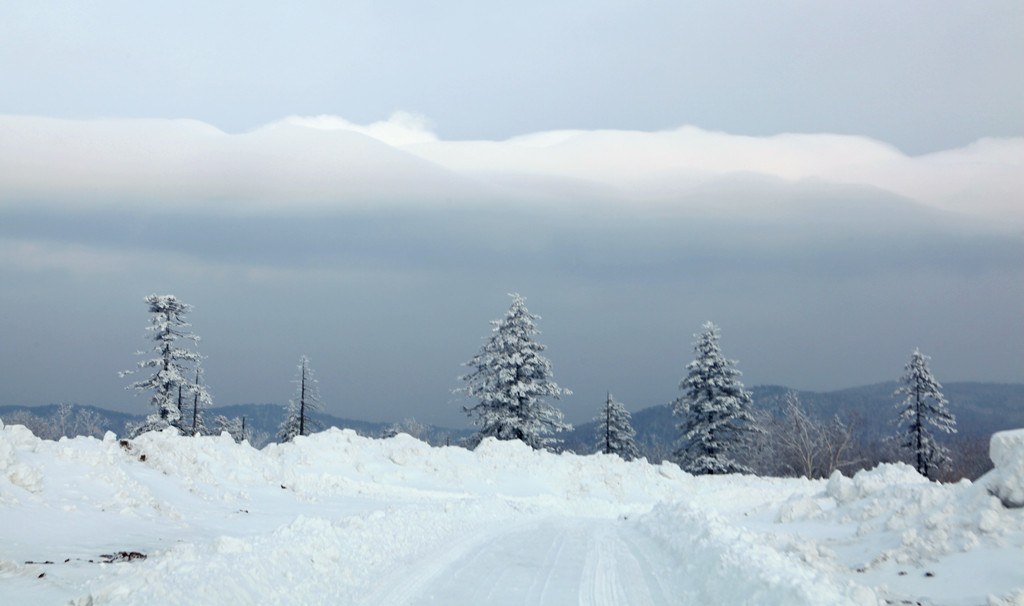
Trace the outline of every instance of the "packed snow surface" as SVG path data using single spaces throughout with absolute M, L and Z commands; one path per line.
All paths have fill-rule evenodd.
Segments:
M 23 427 L 0 425 L 0 603 L 7 604 L 610 604 L 1024 604 L 1024 508 L 1006 506 L 995 488 L 1020 488 L 1024 441 L 1013 436 L 1000 442 L 997 477 L 948 485 L 931 484 L 905 465 L 884 465 L 849 478 L 836 474 L 828 480 L 776 479 L 734 475 L 693 477 L 671 464 L 656 465 L 605 455 L 578 456 L 534 451 L 520 443 L 486 439 L 474 452 L 456 447 L 433 448 L 406 435 L 375 441 L 337 428 L 258 451 L 227 436 L 186 438 L 167 433 L 147 433 L 129 442 L 114 437 L 40 440 Z

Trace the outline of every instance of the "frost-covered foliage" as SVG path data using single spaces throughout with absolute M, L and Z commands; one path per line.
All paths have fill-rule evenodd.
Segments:
M 4 422 L 10 425 L 22 425 L 29 429 L 33 434 L 41 438 L 51 440 L 57 440 L 63 437 L 85 436 L 102 437 L 109 423 L 95 408 L 62 403 L 52 415 L 41 415 L 32 410 L 20 410 L 4 415 Z
M 254 429 L 251 423 L 247 425 L 245 416 L 229 418 L 222 414 L 214 416 L 212 429 L 208 427 L 200 435 L 219 436 L 226 432 L 234 441 L 239 443 L 246 441 L 251 447 L 259 449 L 269 443 L 272 436 L 265 431 Z
M 185 433 L 192 436 L 205 435 L 208 433 L 205 423 L 205 412 L 212 404 L 212 396 L 211 396 L 202 380 L 203 370 L 197 363 L 195 370 L 194 381 L 189 387 L 191 401 L 186 403 L 191 405 L 191 417 Z
M 464 364 L 472 371 L 460 378 L 466 385 L 455 391 L 478 401 L 478 405 L 463 407 L 480 428 L 467 442 L 474 449 L 484 437 L 494 437 L 501 440 L 521 440 L 535 449 L 550 447 L 557 443 L 551 434 L 572 429 L 558 409 L 544 401 L 544 397 L 558 398 L 572 392 L 558 386 L 552 379 L 551 362 L 540 354 L 546 347 L 534 341 L 533 336 L 539 333 L 533 321 L 540 317 L 529 313 L 521 296 L 512 293 L 513 301 L 505 319 L 492 321 L 493 333 L 477 355 Z
M 407 418 L 399 423 L 393 423 L 381 431 L 380 438 L 391 438 L 403 433 L 420 440 L 427 441 L 426 436 L 429 430 L 427 426 L 421 423 L 417 422 L 415 418 Z
M 297 385 L 295 398 L 289 402 L 285 419 L 280 426 L 277 437 L 280 442 L 287 442 L 300 435 L 305 436 L 313 432 L 316 428 L 309 416 L 311 411 L 320 410 L 321 402 L 316 379 L 307 356 L 303 355 L 300 359 L 299 370 L 299 378 L 293 381 Z
M 789 390 L 773 399 L 781 414 L 776 416 L 763 409 L 756 413 L 757 423 L 765 431 L 756 436 L 755 443 L 757 447 L 757 473 L 773 475 L 792 475 L 810 478 L 827 478 L 837 469 L 846 469 L 865 462 L 856 451 L 858 446 L 856 434 L 858 428 L 857 415 L 849 415 L 845 421 L 836 415 L 830 420 L 822 419 L 809 412 L 795 390 Z
M 138 363 L 138 368 L 120 373 L 121 377 L 150 368 L 153 376 L 130 384 L 127 388 L 141 392 L 152 391 L 151 404 L 155 410 L 141 423 L 129 429 L 129 434 L 133 435 L 173 427 L 184 433 L 190 433 L 183 412 L 190 395 L 194 393 L 200 398 L 208 399 L 209 395 L 204 388 L 189 379 L 197 369 L 202 358 L 199 353 L 182 346 L 181 341 L 191 341 L 195 345 L 200 338 L 187 330 L 191 325 L 184 319 L 193 307 L 180 301 L 173 295 L 161 295 L 151 294 L 144 299 L 152 315 L 147 339 L 154 342 L 153 351 L 157 352 L 156 356 Z
M 595 419 L 598 423 L 596 434 L 596 443 L 597 451 L 606 454 L 615 454 L 628 461 L 634 459 L 639 458 L 640 454 L 635 443 L 635 432 L 631 425 L 631 415 L 620 402 L 616 401 L 609 391 L 604 407 Z
M 674 414 L 684 419 L 678 426 L 682 434 L 674 456 L 685 470 L 695 474 L 750 473 L 752 469 L 738 461 L 749 434 L 755 430 L 751 412 L 752 402 L 751 396 L 737 377 L 742 374 L 732 366 L 737 362 L 723 357 L 718 342 L 718 329 L 711 321 L 703 324 L 703 332 L 694 335 L 697 339 L 695 346 L 696 358 L 687 365 L 688 375 L 680 382 L 680 388 L 686 392 L 672 403 Z
M 226 432 L 237 442 L 241 442 L 245 437 L 246 430 L 244 421 L 244 417 L 235 417 L 229 418 L 224 415 L 215 415 L 213 422 L 213 428 L 212 435 L 220 435 Z
M 904 397 L 897 405 L 899 412 L 897 424 L 901 446 L 909 451 L 916 470 L 925 477 L 950 462 L 947 449 L 937 443 L 933 435 L 926 427 L 926 423 L 946 433 L 956 433 L 955 418 L 946 407 L 947 401 L 941 392 L 941 385 L 934 379 L 927 365 L 928 357 L 915 348 L 909 363 L 905 366 L 906 374 L 900 378 L 901 384 L 894 393 L 894 397 Z

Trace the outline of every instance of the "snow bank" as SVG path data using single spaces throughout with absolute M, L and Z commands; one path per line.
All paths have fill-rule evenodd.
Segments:
M 332 429 L 283 444 L 270 444 L 261 451 L 232 441 L 228 435 L 188 438 L 175 435 L 173 430 L 146 433 L 130 441 L 81 437 L 57 442 L 41 440 L 22 426 L 5 426 L 0 433 L 0 472 L 10 488 L 1 491 L 4 498 L 12 499 L 29 491 L 48 501 L 73 501 L 79 506 L 90 505 L 105 509 L 134 509 L 148 507 L 166 514 L 183 493 L 204 502 L 243 505 L 270 488 L 284 490 L 290 499 L 306 503 L 319 503 L 344 496 L 367 499 L 442 500 L 496 496 L 525 503 L 558 504 L 567 511 L 614 517 L 633 506 L 648 510 L 652 501 L 675 498 L 694 479 L 672 464 L 653 466 L 641 461 L 626 462 L 615 456 L 560 456 L 533 450 L 517 441 L 484 440 L 474 452 L 458 447 L 435 448 L 403 434 L 384 440 L 365 438 L 350 430 Z
M 994 433 L 990 441 L 990 457 L 995 467 L 991 472 L 979 481 L 1007 507 L 1017 508 L 1024 507 L 1024 429 L 1018 429 Z

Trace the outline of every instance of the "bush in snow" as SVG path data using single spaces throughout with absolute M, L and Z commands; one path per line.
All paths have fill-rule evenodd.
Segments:
M 697 474 L 752 473 L 751 469 L 737 460 L 751 432 L 756 431 L 751 412 L 752 401 L 750 393 L 737 378 L 741 373 L 733 367 L 736 362 L 723 356 L 718 343 L 718 329 L 711 321 L 703 324 L 703 332 L 693 335 L 698 339 L 695 345 L 696 359 L 687 365 L 688 375 L 681 382 L 679 387 L 687 392 L 672 403 L 674 414 L 684 419 L 678 426 L 681 432 L 679 445 L 673 455 L 685 471 Z
M 631 416 L 621 403 L 617 402 L 609 392 L 604 406 L 601 412 L 595 419 L 598 423 L 596 435 L 596 441 L 597 451 L 606 454 L 615 454 L 626 460 L 639 458 L 639 452 L 635 444 L 635 432 L 631 425 Z
M 845 468 L 862 461 L 853 453 L 857 448 L 855 437 L 856 417 L 843 421 L 837 415 L 827 422 L 809 414 L 795 391 L 789 390 L 782 397 L 782 415 L 778 419 L 769 414 L 762 424 L 766 432 L 759 437 L 759 442 L 764 442 L 763 449 L 774 465 L 774 471 L 809 478 L 827 478 L 837 469 Z
M 946 433 L 956 433 L 956 422 L 954 417 L 946 408 L 946 400 L 940 391 L 941 386 L 933 377 L 927 365 L 928 357 L 915 348 L 910 362 L 905 367 L 906 373 L 900 380 L 901 384 L 894 393 L 894 397 L 904 396 L 897 406 L 900 411 L 897 421 L 901 446 L 910 452 L 914 466 L 922 476 L 929 477 L 929 472 L 934 472 L 950 462 L 947 450 L 937 442 L 928 429 L 926 423 Z
M 468 447 L 475 448 L 484 437 L 493 437 L 503 440 L 521 440 L 535 449 L 550 447 L 556 443 L 551 434 L 572 429 L 571 425 L 565 423 L 561 412 L 541 399 L 545 397 L 559 398 L 572 392 L 560 387 L 552 380 L 551 362 L 540 354 L 546 347 L 533 340 L 533 336 L 540 333 L 532 322 L 540 317 L 529 313 L 521 296 L 512 293 L 513 302 L 504 319 L 491 322 L 494 326 L 492 335 L 477 355 L 465 364 L 473 370 L 459 379 L 467 384 L 455 391 L 480 402 L 464 409 L 471 416 L 476 416 L 474 423 L 481 428 L 467 440 Z

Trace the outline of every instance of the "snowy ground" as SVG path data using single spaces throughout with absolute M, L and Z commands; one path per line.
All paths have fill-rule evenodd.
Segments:
M 21 426 L 0 426 L 0 603 L 7 604 L 675 604 L 1024 604 L 1024 508 L 1007 508 L 988 490 L 993 480 L 1017 490 L 1020 479 L 1004 464 L 1001 479 L 945 485 L 928 483 L 906 466 L 889 465 L 852 477 L 818 481 L 742 477 L 691 477 L 670 464 L 656 466 L 604 456 L 555 455 L 532 451 L 516 442 L 485 441 L 476 451 L 430 447 L 407 436 L 375 441 L 338 429 L 257 451 L 226 438 L 186 438 L 151 433 L 123 445 L 109 433 L 106 439 L 39 440 Z M 1022 447 L 1007 456 L 1008 466 L 1024 458 Z

